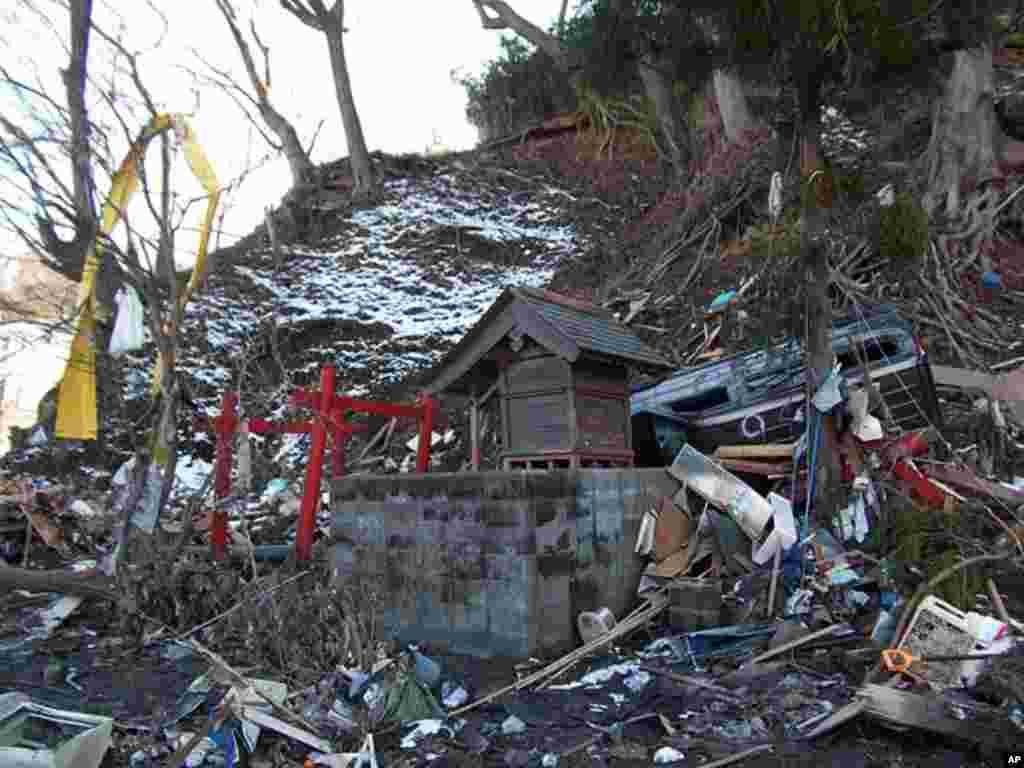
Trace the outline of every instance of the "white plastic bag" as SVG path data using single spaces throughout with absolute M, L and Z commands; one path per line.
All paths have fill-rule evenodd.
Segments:
M 144 309 L 133 287 L 128 287 L 119 291 L 116 297 L 117 309 L 115 325 L 111 338 L 109 351 L 112 356 L 118 356 L 127 352 L 140 350 L 143 346 L 145 341 L 144 332 Z

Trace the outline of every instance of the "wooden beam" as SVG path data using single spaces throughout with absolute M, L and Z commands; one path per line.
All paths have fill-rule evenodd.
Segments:
M 866 701 L 862 698 L 856 698 L 843 707 L 837 710 L 828 718 L 817 725 L 802 738 L 810 740 L 816 738 L 860 716 L 864 711 L 866 707 Z
M 133 599 L 121 591 L 115 581 L 101 576 L 84 576 L 63 571 L 49 570 L 31 570 L 8 566 L 0 570 L 0 594 L 8 594 L 19 589 L 34 593 L 57 593 L 87 598 L 98 598 L 107 600 L 134 612 Z
M 471 470 L 477 473 L 480 469 L 480 455 L 479 414 L 478 401 L 474 398 L 470 403 L 469 415 L 470 427 L 471 459 Z
M 990 393 L 996 378 L 989 374 L 946 366 L 936 365 L 930 365 L 936 385 L 966 390 L 971 390 L 986 394 Z
M 748 662 L 749 665 L 755 665 L 817 640 L 831 635 L 844 625 L 839 624 L 835 624 L 791 641 L 766 652 Z
M 740 459 L 755 460 L 778 459 L 792 460 L 795 443 L 785 444 L 741 445 L 724 445 L 717 448 L 714 455 L 720 459 Z
M 484 393 L 477 401 L 478 408 L 483 408 L 494 394 L 499 391 L 501 379 L 500 376 Z

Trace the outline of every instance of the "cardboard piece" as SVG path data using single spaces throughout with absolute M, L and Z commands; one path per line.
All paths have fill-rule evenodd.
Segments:
M 658 502 L 653 554 L 656 561 L 660 562 L 686 547 L 689 537 L 689 531 L 688 520 L 681 510 L 668 497 L 662 497 Z
M 687 570 L 689 564 L 688 559 L 688 552 L 684 550 L 679 550 L 662 561 L 649 566 L 649 570 L 653 572 L 653 575 L 664 578 L 674 578 Z

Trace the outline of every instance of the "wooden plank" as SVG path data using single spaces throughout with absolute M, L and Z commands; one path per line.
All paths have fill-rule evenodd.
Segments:
M 983 478 L 968 470 L 945 464 L 923 464 L 924 473 L 933 480 L 943 482 L 956 487 L 991 496 L 1005 502 L 1016 504 L 1024 503 L 1024 491 L 1012 489 L 1000 483 L 996 483 Z
M 663 676 L 687 686 L 696 687 L 707 691 L 712 695 L 734 704 L 740 704 L 745 700 L 732 692 L 722 687 L 694 677 L 675 673 L 671 671 L 649 666 L 641 665 L 641 669 L 653 674 Z
M 743 445 L 727 445 L 719 446 L 715 452 L 716 457 L 723 459 L 781 459 L 792 460 L 795 444 L 785 444 Z
M 749 461 L 727 458 L 719 459 L 721 466 L 735 473 L 760 476 L 770 479 L 788 478 L 792 472 L 792 464 L 779 464 L 757 461 Z
M 261 727 L 274 731 L 313 748 L 323 753 L 332 753 L 332 744 L 305 730 L 298 728 L 275 717 L 256 707 L 245 705 L 241 708 L 243 718 Z
M 829 636 L 834 633 L 844 625 L 841 624 L 835 624 L 796 639 L 770 650 L 751 660 L 748 664 L 752 665 L 760 663 L 807 644 L 815 640 Z
M 721 758 L 712 762 L 704 764 L 702 768 L 723 768 L 759 754 L 774 751 L 774 744 L 764 744 L 752 747 L 736 754 Z
M 946 366 L 936 365 L 930 365 L 936 385 L 966 390 L 970 390 L 988 394 L 995 382 L 995 378 L 989 374 Z
M 953 736 L 994 748 L 1003 748 L 1007 745 L 1019 742 L 1021 733 L 1009 720 L 1005 712 L 982 704 L 955 702 L 934 694 L 920 694 L 899 690 L 882 685 L 866 684 L 856 694 L 865 701 L 865 713 L 893 724 L 921 729 L 945 735 Z M 966 714 L 963 720 L 959 714 Z
M 867 706 L 865 698 L 857 698 L 836 711 L 828 718 L 817 725 L 802 737 L 808 740 L 816 738 L 860 716 Z

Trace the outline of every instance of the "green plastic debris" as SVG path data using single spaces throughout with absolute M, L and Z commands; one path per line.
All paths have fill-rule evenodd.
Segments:
M 380 716 L 379 723 L 408 722 L 439 717 L 444 717 L 444 712 L 429 689 L 410 675 L 403 675 L 386 691 L 384 704 Z

